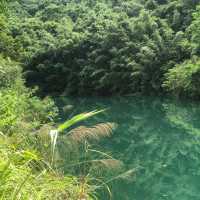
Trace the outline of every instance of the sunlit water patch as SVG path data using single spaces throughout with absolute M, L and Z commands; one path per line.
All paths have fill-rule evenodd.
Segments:
M 87 122 L 93 124 L 101 122 L 115 122 L 119 125 L 112 137 L 100 142 L 105 152 L 112 152 L 112 156 L 123 161 L 127 170 L 134 169 L 134 175 L 128 180 L 117 179 L 110 184 L 113 200 L 200 200 L 200 106 L 198 103 L 184 102 L 155 98 L 135 98 L 131 97 L 121 98 L 66 98 L 62 97 L 58 102 L 63 114 L 63 120 L 73 115 L 82 112 L 96 109 L 109 108 L 106 112 L 95 117 Z M 103 200 L 109 199 L 109 195 L 105 193 L 101 198 Z

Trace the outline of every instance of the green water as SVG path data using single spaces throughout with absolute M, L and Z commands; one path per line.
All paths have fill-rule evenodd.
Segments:
M 118 129 L 114 132 L 112 137 L 101 142 L 104 151 L 109 152 L 116 158 L 120 159 L 124 162 L 126 170 L 135 168 L 135 173 L 128 181 L 119 179 L 113 182 L 110 186 L 113 195 L 111 199 L 116 200 L 200 200 L 200 103 L 184 102 L 166 99 L 145 97 L 143 98 L 125 97 L 127 98 L 80 98 L 68 99 L 64 98 L 58 103 L 61 105 L 73 105 L 74 108 L 66 109 L 69 116 L 86 111 L 90 111 L 94 109 L 109 108 L 109 110 L 102 114 L 95 117 L 87 123 L 94 124 L 98 122 L 115 122 L 119 125 Z M 107 194 L 101 196 L 102 200 L 109 199 Z

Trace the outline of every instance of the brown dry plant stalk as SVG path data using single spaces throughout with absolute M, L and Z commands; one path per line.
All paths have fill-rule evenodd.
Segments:
M 112 133 L 115 128 L 116 130 L 117 125 L 116 123 L 112 123 L 108 122 L 109 123 L 101 123 L 91 127 L 81 126 L 72 130 L 68 133 L 68 136 L 74 141 L 78 142 L 82 142 L 82 141 L 90 139 L 97 140 L 97 141 L 101 139 L 102 138 L 111 136 Z

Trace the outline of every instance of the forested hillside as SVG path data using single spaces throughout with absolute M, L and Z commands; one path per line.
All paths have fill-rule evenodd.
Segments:
M 200 177 L 199 165 L 200 147 L 199 104 L 181 104 L 172 102 L 164 96 L 170 95 L 182 98 L 200 100 L 200 0 L 0 0 L 0 200 L 54 200 L 59 199 L 76 200 L 117 199 L 155 199 L 198 199 L 200 195 L 198 181 Z M 99 98 L 99 96 L 113 96 L 118 94 L 121 98 Z M 151 95 L 164 97 L 153 101 Z M 81 122 L 94 116 L 94 121 Z M 70 100 L 69 96 L 82 96 L 74 99 Z M 84 107 L 85 95 L 88 99 Z M 117 128 L 116 135 L 112 135 Z M 126 96 L 135 96 L 130 99 Z M 100 113 L 105 115 L 97 117 Z M 138 95 L 143 95 L 145 100 Z
M 119 0 L 22 0 L 10 3 L 9 7 L 8 20 L 1 18 L 0 25 L 0 49 L 4 55 L 8 56 L 16 60 L 22 64 L 25 77 L 27 81 L 27 85 L 33 87 L 38 86 L 40 94 L 44 95 L 48 94 L 55 95 L 61 94 L 66 95 L 118 95 L 141 94 L 163 94 L 171 93 L 180 96 L 196 98 L 200 98 L 200 90 L 198 86 L 200 82 L 199 73 L 200 75 L 200 40 L 200 5 L 199 0 L 129 0 L 125 1 Z

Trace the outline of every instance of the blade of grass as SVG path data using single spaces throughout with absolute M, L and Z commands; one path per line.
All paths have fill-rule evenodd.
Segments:
M 62 133 L 67 129 L 75 124 L 79 122 L 87 119 L 91 117 L 100 113 L 104 112 L 107 109 L 103 109 L 101 110 L 96 110 L 89 112 L 83 113 L 76 115 L 69 120 L 68 120 L 59 126 L 58 126 L 57 130 L 51 130 L 49 134 L 50 134 L 51 139 L 51 143 L 52 159 L 51 164 L 53 165 L 55 150 L 57 142 L 58 134 L 61 133 Z
M 103 112 L 106 110 L 104 109 L 100 110 L 95 110 L 90 112 L 84 113 L 79 114 L 73 117 L 69 120 L 68 120 L 59 126 L 58 125 L 58 129 L 57 129 L 59 133 L 62 133 L 67 129 L 75 124 L 79 122 L 87 119 L 93 116 Z

